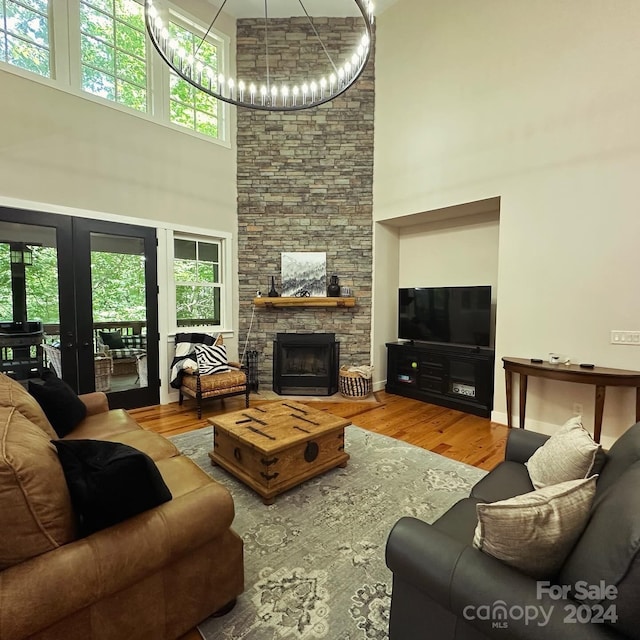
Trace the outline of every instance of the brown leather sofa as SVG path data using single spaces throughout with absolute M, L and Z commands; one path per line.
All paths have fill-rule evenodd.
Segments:
M 154 460 L 172 495 L 172 500 L 125 521 L 79 539 L 66 481 L 52 440 L 58 438 L 36 400 L 18 383 L 0 374 L 0 639 L 5 640 L 94 640 L 175 639 L 212 614 L 225 608 L 243 591 L 243 550 L 241 538 L 230 528 L 235 513 L 231 495 L 163 437 L 144 430 L 123 410 L 109 410 L 105 394 L 97 393 L 80 396 L 88 408 L 87 416 L 65 439 L 101 439 L 124 443 L 147 453 Z

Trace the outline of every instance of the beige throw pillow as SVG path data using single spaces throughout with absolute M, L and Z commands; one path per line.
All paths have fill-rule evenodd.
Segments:
M 581 416 L 577 416 L 567 421 L 560 430 L 550 437 L 529 459 L 526 464 L 533 486 L 537 489 L 562 482 L 586 478 L 591 474 L 600 447 L 582 425 Z
M 489 504 L 481 503 L 477 505 L 478 524 L 475 531 L 473 546 L 535 578 L 550 578 L 559 570 L 585 527 L 595 492 L 597 475 L 587 479 L 568 481 L 505 500 Z

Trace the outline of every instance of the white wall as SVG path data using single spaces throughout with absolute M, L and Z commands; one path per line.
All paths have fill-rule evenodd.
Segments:
M 640 369 L 640 348 L 609 344 L 610 329 L 640 329 L 640 299 L 633 278 L 636 268 L 635 246 L 640 233 L 636 184 L 640 169 L 640 120 L 636 117 L 640 96 L 636 25 L 640 19 L 640 2 L 619 0 L 614 5 L 596 0 L 540 0 L 485 0 L 480 7 L 474 0 L 401 0 L 378 18 L 377 31 L 376 151 L 374 177 L 374 219 L 380 222 L 500 195 L 495 399 L 494 420 L 507 423 L 501 356 L 532 357 L 559 351 L 578 361 L 629 369 Z M 586 425 L 593 420 L 593 388 L 530 378 L 527 412 L 528 426 L 549 430 L 569 417 L 575 402 L 584 404 Z M 629 389 L 608 389 L 602 442 L 617 436 L 634 421 L 634 393 Z M 390 326 L 375 325 L 374 343 L 378 344 L 393 338 Z M 383 304 L 376 289 L 375 317 Z
M 399 273 L 399 287 L 444 286 L 491 285 L 494 298 L 497 294 L 499 218 L 498 213 L 420 224 L 401 229 L 399 235 L 400 252 Z

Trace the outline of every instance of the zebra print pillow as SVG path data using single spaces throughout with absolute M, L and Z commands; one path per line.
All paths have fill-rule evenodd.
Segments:
M 198 364 L 198 370 L 201 375 L 213 374 L 227 371 L 229 370 L 226 349 L 224 344 L 211 346 L 202 344 L 195 344 L 196 359 Z

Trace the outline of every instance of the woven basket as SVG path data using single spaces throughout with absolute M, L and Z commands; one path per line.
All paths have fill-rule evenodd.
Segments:
M 349 371 L 347 366 L 341 366 L 339 372 L 339 389 L 342 396 L 349 398 L 363 398 L 367 396 L 371 393 L 372 385 L 372 379 L 363 377 L 360 373 Z
M 101 356 L 97 356 L 94 361 L 95 371 L 95 390 L 106 392 L 111 388 L 112 358 Z

